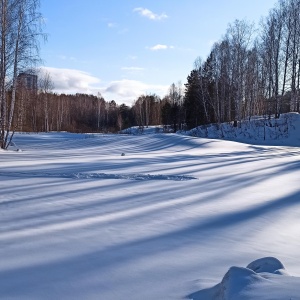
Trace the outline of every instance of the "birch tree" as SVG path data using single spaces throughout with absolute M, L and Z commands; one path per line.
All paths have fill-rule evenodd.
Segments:
M 40 37 L 44 36 L 42 32 L 41 24 L 42 20 L 41 14 L 38 12 L 39 6 L 39 0 L 0 0 L 0 36 L 1 40 L 0 45 L 0 123 L 1 130 L 0 137 L 0 146 L 6 150 L 13 136 L 15 128 L 12 128 L 14 118 L 16 99 L 17 81 L 17 77 L 20 71 L 27 69 L 34 65 L 39 59 L 38 53 Z M 11 99 L 8 99 L 7 92 L 11 88 Z

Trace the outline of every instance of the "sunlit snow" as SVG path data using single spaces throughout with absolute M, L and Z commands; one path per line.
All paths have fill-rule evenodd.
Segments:
M 38 134 L 16 134 L 14 147 L 0 153 L 1 166 L 0 175 L 0 299 L 101 299 L 105 300 L 128 299 L 132 300 L 159 299 L 165 300 L 191 298 L 198 300 L 273 299 L 300 299 L 300 240 L 299 236 L 300 220 L 300 149 L 296 147 L 255 145 L 174 134 L 122 135 L 92 135 L 61 133 L 42 133 Z

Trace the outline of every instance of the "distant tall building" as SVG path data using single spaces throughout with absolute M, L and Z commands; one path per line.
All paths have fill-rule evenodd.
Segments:
M 35 91 L 36 93 L 37 89 L 37 80 L 38 76 L 33 74 L 25 73 L 20 73 L 18 76 L 18 85 L 21 85 L 22 87 L 28 89 L 26 90 Z

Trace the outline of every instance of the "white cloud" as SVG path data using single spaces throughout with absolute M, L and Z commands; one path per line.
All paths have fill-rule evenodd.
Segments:
M 83 93 L 96 95 L 100 92 L 106 101 L 114 100 L 119 104 L 124 103 L 128 105 L 132 105 L 133 101 L 137 99 L 140 95 L 154 93 L 162 97 L 168 93 L 169 86 L 157 85 L 144 83 L 140 81 L 126 79 L 104 83 L 98 78 L 84 71 L 72 69 L 64 69 L 48 67 L 42 67 L 40 72 L 48 72 L 50 75 L 54 85 L 54 92 L 68 94 Z M 141 69 L 143 68 L 131 67 L 125 67 L 125 69 Z
M 122 79 L 124 80 L 115 81 L 111 82 L 106 89 L 101 93 L 104 95 L 113 95 L 118 103 L 123 102 L 127 104 L 131 105 L 133 101 L 137 99 L 140 95 L 145 94 L 154 93 L 162 97 L 168 93 L 169 86 L 147 84 L 139 81 L 134 80 Z
M 72 69 L 65 69 L 46 67 L 42 67 L 41 70 L 43 72 L 48 72 L 54 85 L 54 90 L 60 93 L 93 93 L 93 89 L 94 89 L 93 85 L 99 83 L 100 81 L 99 79 L 93 76 L 86 72 L 78 70 Z
M 138 81 L 132 80 L 123 79 L 123 80 L 111 82 L 107 88 L 106 87 L 105 92 L 115 94 L 119 96 L 126 97 L 135 97 L 143 92 L 147 87 L 146 85 Z
M 170 49 L 174 49 L 174 46 L 170 46 L 162 44 L 158 44 L 152 47 L 148 48 L 149 49 L 153 51 L 164 50 Z
M 160 20 L 168 18 L 168 16 L 164 13 L 163 13 L 159 15 L 152 12 L 151 10 L 144 8 L 138 7 L 140 8 L 136 8 L 132 11 L 139 13 L 142 16 L 147 18 L 151 20 Z

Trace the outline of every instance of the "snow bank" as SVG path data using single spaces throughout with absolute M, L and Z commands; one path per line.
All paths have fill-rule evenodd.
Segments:
M 212 288 L 199 291 L 190 295 L 189 298 L 195 300 L 241 300 L 252 300 L 256 299 L 265 300 L 300 299 L 300 278 L 289 276 L 285 269 L 284 265 L 277 259 L 273 257 L 265 257 L 251 262 L 246 268 L 233 266 L 228 271 L 223 278 L 221 282 Z
M 190 136 L 205 138 L 222 139 L 241 142 L 249 144 L 264 145 L 275 145 L 300 146 L 300 115 L 297 113 L 287 113 L 285 114 L 281 114 L 280 118 L 276 119 L 273 115 L 271 118 L 260 116 L 254 116 L 250 119 L 241 121 L 235 128 L 233 122 L 219 124 L 215 123 L 206 125 L 199 126 L 188 131 L 178 131 L 177 133 Z M 135 135 L 161 133 L 168 133 L 172 131 L 170 126 L 154 126 L 142 127 L 136 126 L 122 130 L 119 133 Z
M 300 146 L 300 115 L 297 113 L 287 113 L 281 115 L 279 119 L 263 117 L 253 117 L 249 120 L 243 120 L 235 128 L 233 122 L 227 123 L 203 125 L 182 133 L 191 136 L 206 138 L 224 139 L 242 142 L 252 144 L 273 145 L 277 145 Z
M 135 135 L 142 134 L 148 134 L 161 133 L 166 132 L 166 128 L 163 127 L 165 126 L 159 125 L 155 126 L 142 126 L 144 127 L 138 126 L 134 126 L 120 131 L 120 133 L 125 134 L 131 134 Z

